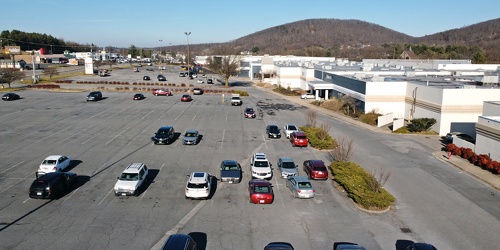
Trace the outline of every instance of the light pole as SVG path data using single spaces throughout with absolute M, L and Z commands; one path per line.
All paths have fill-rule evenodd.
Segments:
M 189 63 L 190 55 L 189 51 L 190 53 L 189 48 L 189 34 L 190 36 L 191 32 L 185 32 L 185 34 L 187 37 L 187 58 L 186 62 L 188 69 L 188 76 L 189 74 L 189 70 L 190 68 Z
M 161 42 L 164 40 L 161 39 L 159 40 L 160 44 L 160 54 L 159 52 L 160 56 L 160 73 L 162 73 L 162 57 L 161 59 L 162 47 Z

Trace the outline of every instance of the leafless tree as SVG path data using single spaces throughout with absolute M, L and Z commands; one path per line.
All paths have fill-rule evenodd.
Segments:
M 52 77 L 59 74 L 59 73 L 56 67 L 48 67 L 44 69 L 44 74 L 48 76 L 51 81 L 52 79 Z
M 321 123 L 318 131 L 317 134 L 318 139 L 323 140 L 325 140 L 331 127 L 331 125 L 326 123 Z
M 4 83 L 7 83 L 10 89 L 11 86 L 11 83 L 24 78 L 25 76 L 25 72 L 18 69 L 8 68 L 3 68 L 1 69 L 0 70 L 0 83 L 2 84 L 2 88 L 4 87 Z
M 337 147 L 330 151 L 329 154 L 330 158 L 334 161 L 347 162 L 349 161 L 353 153 L 354 147 L 353 139 L 342 137 L 336 139 L 337 143 Z
M 349 95 L 346 95 L 342 97 L 343 104 L 342 106 L 344 110 L 344 113 L 350 116 L 351 114 L 355 114 L 356 110 L 356 99 Z
M 207 61 L 208 65 L 210 65 L 210 69 L 219 75 L 225 82 L 225 86 L 228 87 L 229 85 L 229 79 L 230 77 L 238 74 L 238 72 L 240 57 L 238 54 L 238 51 L 228 45 L 229 46 L 222 46 L 214 50 L 214 56 L 208 58 Z
M 317 113 L 313 110 L 308 110 L 305 115 L 306 121 L 306 126 L 310 127 L 314 127 L 316 126 L 317 118 Z

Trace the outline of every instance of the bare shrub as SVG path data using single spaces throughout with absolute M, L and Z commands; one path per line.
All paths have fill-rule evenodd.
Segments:
M 332 161 L 348 162 L 350 159 L 353 153 L 354 147 L 353 140 L 349 138 L 341 137 L 336 139 L 337 143 L 337 147 L 330 151 L 329 155 Z
M 322 103 L 322 107 L 330 110 L 337 111 L 341 110 L 342 108 L 342 102 L 339 100 L 336 99 L 332 100 L 325 101 Z
M 314 127 L 316 126 L 317 118 L 317 113 L 313 110 L 308 110 L 305 115 L 306 122 L 306 126 L 310 127 Z
M 318 139 L 323 140 L 325 140 L 331 127 L 331 125 L 326 123 L 321 123 L 320 126 L 320 128 L 317 134 Z
M 371 191 L 375 192 L 379 192 L 380 190 L 385 184 L 389 178 L 391 174 L 391 172 L 386 168 L 382 168 L 377 171 L 378 170 L 372 170 L 369 177 L 370 179 L 366 181 Z

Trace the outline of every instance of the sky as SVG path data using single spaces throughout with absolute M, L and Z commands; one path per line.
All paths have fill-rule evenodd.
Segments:
M 422 0 L 418 1 L 390 0 L 257 0 L 250 1 L 224 0 L 203 1 L 195 0 L 186 1 L 178 0 L 51 0 L 0 0 L 0 31 L 15 30 L 45 34 L 68 41 L 83 44 L 93 44 L 103 47 L 111 46 L 128 48 L 132 45 L 144 48 L 175 45 L 227 42 L 269 28 L 293 22 L 309 19 L 353 19 L 373 23 L 415 37 L 419 37 L 495 19 L 500 18 L 500 0 Z M 191 32 L 189 36 L 184 33 Z

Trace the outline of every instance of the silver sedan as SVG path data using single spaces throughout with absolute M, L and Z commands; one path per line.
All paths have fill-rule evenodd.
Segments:
M 306 176 L 293 176 L 288 178 L 286 182 L 286 186 L 289 188 L 294 198 L 313 198 L 315 195 L 315 190 L 310 181 Z

